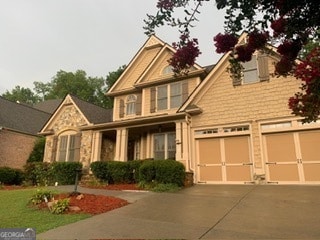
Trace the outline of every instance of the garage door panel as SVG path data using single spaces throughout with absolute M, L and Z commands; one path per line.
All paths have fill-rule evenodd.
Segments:
M 198 145 L 199 143 L 199 163 L 202 164 L 220 164 L 221 162 L 221 154 L 220 145 L 220 141 L 221 140 L 212 138 L 210 139 L 203 139 L 199 140 Z
M 269 162 L 285 162 L 296 161 L 296 155 L 294 141 L 294 137 L 292 133 L 283 133 L 281 134 L 277 134 L 267 135 L 265 136 L 266 140 L 268 159 Z
M 301 154 L 303 161 L 320 161 L 320 152 L 319 150 L 315 145 L 320 142 L 320 131 L 315 131 L 311 132 L 303 132 L 299 133 L 300 144 Z
M 249 149 L 249 137 L 247 136 L 243 136 L 239 137 L 233 137 L 225 138 L 224 141 L 225 151 L 225 155 L 226 163 L 245 163 L 250 162 Z
M 269 165 L 269 175 L 270 181 L 299 181 L 299 176 L 298 167 L 295 165 L 279 164 L 275 164 L 277 165 Z
M 200 173 L 200 181 L 222 181 L 222 171 L 221 167 L 217 166 L 201 166 L 199 167 Z
M 316 164 L 304 164 L 303 167 L 304 171 L 305 181 L 320 181 L 320 163 Z
M 243 181 L 248 182 L 252 180 L 251 178 L 252 174 L 251 171 L 251 167 L 249 166 L 227 166 L 227 181 Z

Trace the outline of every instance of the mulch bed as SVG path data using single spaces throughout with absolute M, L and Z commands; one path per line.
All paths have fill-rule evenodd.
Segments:
M 86 213 L 94 215 L 104 213 L 124 206 L 130 204 L 127 201 L 116 197 L 99 195 L 89 194 L 82 193 L 81 196 L 66 193 L 62 193 L 55 196 L 56 200 L 60 199 L 69 198 L 70 202 L 69 203 L 71 207 L 77 207 L 81 210 L 74 212 L 76 211 L 70 211 L 66 212 L 67 214 L 80 213 Z M 114 184 L 96 187 L 90 187 L 91 188 L 96 188 L 110 190 L 141 190 L 134 184 Z M 24 189 L 28 187 L 16 186 L 9 186 L 5 185 L 0 188 L 0 190 L 13 190 Z M 37 205 L 40 209 L 48 209 L 46 202 L 41 204 Z M 89 186 L 83 186 L 88 188 Z

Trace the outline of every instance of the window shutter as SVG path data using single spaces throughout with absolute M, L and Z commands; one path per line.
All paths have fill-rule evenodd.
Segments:
M 50 162 L 52 162 L 56 161 L 57 147 L 57 143 L 58 137 L 56 136 L 54 136 L 52 142 L 52 150 Z
M 258 67 L 259 77 L 260 81 L 265 81 L 269 80 L 269 76 L 268 59 L 268 55 L 266 54 L 259 54 L 258 57 Z
M 120 99 L 120 104 L 119 113 L 119 117 L 122 118 L 124 117 L 124 113 L 125 107 L 124 100 L 122 99 Z
M 77 133 L 75 136 L 74 151 L 74 161 L 78 161 L 79 163 L 80 159 L 80 155 L 81 141 L 81 133 Z
M 188 81 L 184 81 L 183 83 L 182 81 L 182 102 L 186 101 L 186 100 L 188 97 Z
M 150 95 L 151 93 L 150 100 L 150 113 L 154 113 L 156 110 L 156 89 L 157 88 L 153 87 L 150 90 Z
M 141 94 L 137 94 L 136 104 L 135 108 L 136 106 L 136 115 L 141 115 L 142 107 L 142 98 Z

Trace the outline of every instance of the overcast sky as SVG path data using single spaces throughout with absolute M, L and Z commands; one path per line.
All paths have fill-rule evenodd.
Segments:
M 109 72 L 117 70 L 119 66 L 129 63 L 139 49 L 147 39 L 142 27 L 147 13 L 155 13 L 157 0 L 0 0 L 0 94 L 12 89 L 17 85 L 33 89 L 33 81 L 49 82 L 59 70 L 74 72 L 79 69 L 86 71 L 88 76 L 97 77 L 105 77 Z M 213 1 L 205 2 L 205 7 L 201 10 L 200 21 L 192 31 L 192 37 L 198 37 L 202 55 L 198 58 L 197 63 L 203 66 L 215 63 L 221 56 L 215 53 L 212 38 L 218 33 L 223 31 L 224 12 L 216 9 Z M 178 39 L 177 30 L 166 27 L 157 31 L 156 35 L 164 41 L 170 44 Z

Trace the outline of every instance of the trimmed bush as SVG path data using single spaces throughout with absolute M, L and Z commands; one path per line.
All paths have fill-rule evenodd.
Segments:
M 29 162 L 31 163 L 27 163 L 24 167 L 26 180 L 29 184 L 34 185 L 42 186 L 51 185 L 53 182 L 53 176 L 52 167 L 50 163 L 44 162 Z
M 52 170 L 53 182 L 57 182 L 61 185 L 67 185 L 74 184 L 78 168 L 82 170 L 82 163 L 78 162 L 55 162 L 53 163 L 52 164 Z M 79 179 L 80 181 L 81 175 L 81 174 L 80 174 Z
M 27 159 L 27 163 L 32 162 L 42 162 L 43 160 L 45 145 L 46 140 L 45 137 L 41 137 L 36 140 L 36 141 L 32 151 L 30 154 L 29 158 Z
M 95 162 L 91 163 L 90 167 L 92 172 L 95 177 L 103 181 L 107 181 L 107 183 L 110 179 L 108 166 L 108 162 L 96 161 L 98 162 Z
M 140 166 L 139 171 L 139 181 L 145 182 L 148 183 L 155 181 L 156 177 L 156 171 L 155 162 L 159 160 L 147 160 Z
M 154 182 L 162 184 L 175 184 L 178 186 L 182 186 L 184 185 L 185 175 L 185 168 L 183 164 L 174 160 L 152 160 L 148 161 L 145 161 L 141 166 L 139 171 L 140 173 L 140 181 L 146 182 L 147 183 Z
M 15 185 L 19 185 L 23 182 L 24 178 L 24 175 L 22 171 L 18 169 L 15 169 L 7 167 L 0 167 L 0 183 L 2 184 Z
M 129 165 L 128 162 L 113 161 L 109 161 L 111 162 L 108 162 L 108 167 L 110 178 L 108 182 L 112 184 L 115 183 L 117 184 L 122 183 L 128 183 L 132 182 L 132 174 L 130 171 Z
M 95 177 L 103 181 L 105 181 L 111 184 L 116 183 L 135 183 L 142 182 L 146 183 L 169 184 L 174 184 L 180 187 L 184 185 L 185 177 L 185 168 L 183 164 L 174 160 L 136 160 L 134 161 L 124 162 L 114 161 L 102 162 L 100 161 L 91 163 L 91 169 Z
M 128 162 L 129 166 L 129 171 L 131 178 L 132 183 L 138 183 L 140 180 L 140 174 L 139 170 L 141 166 L 145 161 L 146 160 L 133 160 Z

